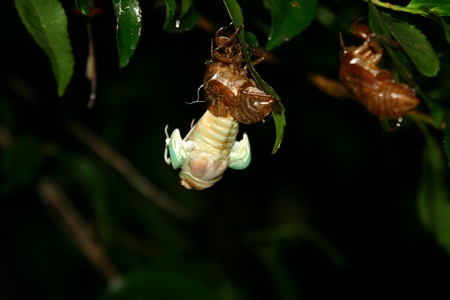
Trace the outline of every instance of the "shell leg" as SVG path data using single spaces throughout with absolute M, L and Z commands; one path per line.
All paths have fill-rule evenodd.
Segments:
M 188 162 L 189 158 L 189 154 L 192 149 L 192 142 L 187 142 L 182 139 L 179 129 L 174 130 L 169 139 L 167 132 L 167 126 L 166 128 L 166 135 L 167 137 L 165 141 L 166 145 L 165 152 L 165 160 L 167 164 L 172 165 L 174 169 L 178 169 L 182 165 Z M 167 152 L 169 152 L 170 157 L 167 156 Z
M 236 141 L 233 145 L 230 152 L 229 168 L 240 170 L 245 169 L 249 165 L 251 160 L 251 156 L 250 145 L 248 137 L 246 133 L 243 134 L 243 139 L 240 141 Z

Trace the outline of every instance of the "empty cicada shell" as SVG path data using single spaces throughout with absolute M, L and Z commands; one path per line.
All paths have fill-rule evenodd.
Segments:
M 246 124 L 256 123 L 263 120 L 271 113 L 274 105 L 274 100 L 273 96 L 267 94 L 258 87 L 254 80 L 248 78 L 248 72 L 243 53 L 237 36 L 242 29 L 242 25 L 229 37 L 221 34 L 225 27 L 219 29 L 216 33 L 211 45 L 211 57 L 206 61 L 207 67 L 204 78 L 205 101 L 209 111 L 215 116 L 229 118 L 231 117 L 240 122 Z M 264 55 L 259 51 L 250 47 L 250 49 L 257 58 L 253 63 L 253 66 L 261 62 L 265 59 Z M 217 46 L 214 49 L 214 41 Z
M 194 125 L 183 140 L 178 129 L 174 130 L 169 138 L 166 126 L 166 138 L 165 161 L 176 169 L 181 168 L 180 176 L 181 180 L 180 183 L 184 188 L 189 189 L 203 190 L 210 187 L 221 178 L 227 168 L 239 170 L 246 168 L 249 164 L 251 159 L 250 144 L 247 136 L 244 132 L 243 138 L 240 142 L 235 140 L 239 130 L 239 124 L 236 120 L 229 118 L 216 117 L 207 110 L 197 123 Z
M 381 119 L 391 118 L 396 119 L 401 117 L 418 106 L 419 100 L 416 95 L 415 89 L 405 84 L 397 83 L 394 79 L 392 72 L 386 69 L 379 68 L 378 64 L 381 60 L 383 56 L 383 49 L 380 43 L 376 39 L 377 35 L 371 32 L 369 26 L 359 24 L 359 19 L 353 23 L 352 30 L 354 34 L 365 41 L 359 47 L 353 46 L 346 47 L 341 36 L 341 43 L 343 50 L 341 53 L 341 63 L 339 73 L 339 79 L 347 91 L 353 98 L 361 103 L 367 110 Z M 384 41 L 388 39 L 383 37 Z M 388 40 L 392 43 L 396 42 Z

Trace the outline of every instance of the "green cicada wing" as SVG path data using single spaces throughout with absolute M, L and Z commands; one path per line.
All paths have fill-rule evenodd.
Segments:
M 240 170 L 245 169 L 250 164 L 251 158 L 251 154 L 250 145 L 248 137 L 246 133 L 243 134 L 243 139 L 240 141 L 236 141 L 232 147 L 230 153 L 229 168 Z
M 166 141 L 168 148 L 172 166 L 174 169 L 178 169 L 184 164 L 188 163 L 189 157 L 189 152 L 187 148 L 189 148 L 187 142 L 182 139 L 179 129 L 175 129 L 172 133 L 170 137 L 171 138 Z

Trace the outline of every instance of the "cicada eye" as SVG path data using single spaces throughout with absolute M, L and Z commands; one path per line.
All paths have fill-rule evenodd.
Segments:
M 207 59 L 205 63 L 207 66 L 213 63 L 213 58 L 211 57 Z

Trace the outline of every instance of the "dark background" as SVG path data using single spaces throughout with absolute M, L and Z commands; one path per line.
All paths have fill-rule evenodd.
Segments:
M 450 259 L 420 223 L 416 207 L 417 188 L 422 178 L 422 157 L 424 139 L 418 127 L 408 118 L 396 132 L 385 132 L 377 119 L 352 100 L 341 100 L 327 95 L 308 80 L 309 73 L 318 73 L 336 80 L 339 63 L 339 31 L 349 43 L 361 43 L 350 34 L 351 21 L 367 13 L 367 2 L 350 1 L 318 1 L 335 14 L 336 21 L 329 28 L 314 20 L 299 36 L 272 51 L 273 59 L 257 66 L 258 73 L 275 89 L 286 109 L 287 124 L 284 139 L 277 154 L 270 155 L 276 137 L 272 118 L 263 123 L 240 126 L 249 136 L 252 148 L 252 162 L 246 170 L 238 171 L 228 169 L 218 183 L 205 191 L 184 191 L 178 185 L 178 172 L 164 162 L 164 128 L 168 123 L 170 132 L 177 127 L 185 136 L 193 118 L 199 119 L 206 109 L 202 103 L 186 104 L 197 99 L 197 91 L 201 84 L 213 34 L 200 27 L 181 34 L 168 33 L 161 28 L 166 14 L 160 2 L 142 1 L 143 25 L 141 40 L 127 67 L 118 70 L 115 37 L 115 16 L 109 1 L 98 2 L 103 11 L 92 20 L 98 77 L 97 101 L 92 109 L 86 108 L 91 86 L 84 76 L 88 43 L 86 29 L 87 18 L 70 10 L 71 3 L 66 2 L 70 36 L 76 61 L 74 76 L 64 96 L 57 98 L 55 81 L 47 58 L 26 31 L 11 0 L 0 2 L 2 49 L 0 97 L 0 125 L 9 132 L 14 150 L 0 149 L 2 157 L 0 227 L 0 299 L 9 299 L 160 299 L 271 299 L 317 299 L 344 297 L 348 299 L 377 299 L 383 296 L 441 299 L 449 297 Z M 108 281 L 71 240 L 70 234 L 38 193 L 41 179 L 52 177 L 72 204 L 95 231 L 107 256 L 129 284 L 121 293 L 105 293 Z M 180 220 L 144 197 L 103 158 L 94 152 L 67 129 L 67 120 L 75 120 L 97 135 L 120 153 L 150 181 L 178 202 L 192 209 L 194 216 L 191 220 Z M 270 15 L 259 1 L 250 1 L 242 6 L 247 29 L 256 34 L 262 46 L 267 37 Z M 229 17 L 222 1 L 195 1 L 196 9 L 217 28 L 229 24 Z M 425 29 L 431 32 L 435 25 L 420 19 Z M 441 41 L 431 35 L 430 40 L 440 51 Z M 179 288 L 186 294 L 167 294 Z M 430 129 L 439 142 L 442 134 Z M 423 78 L 423 90 L 430 83 Z M 14 166 L 6 172 L 8 161 Z

